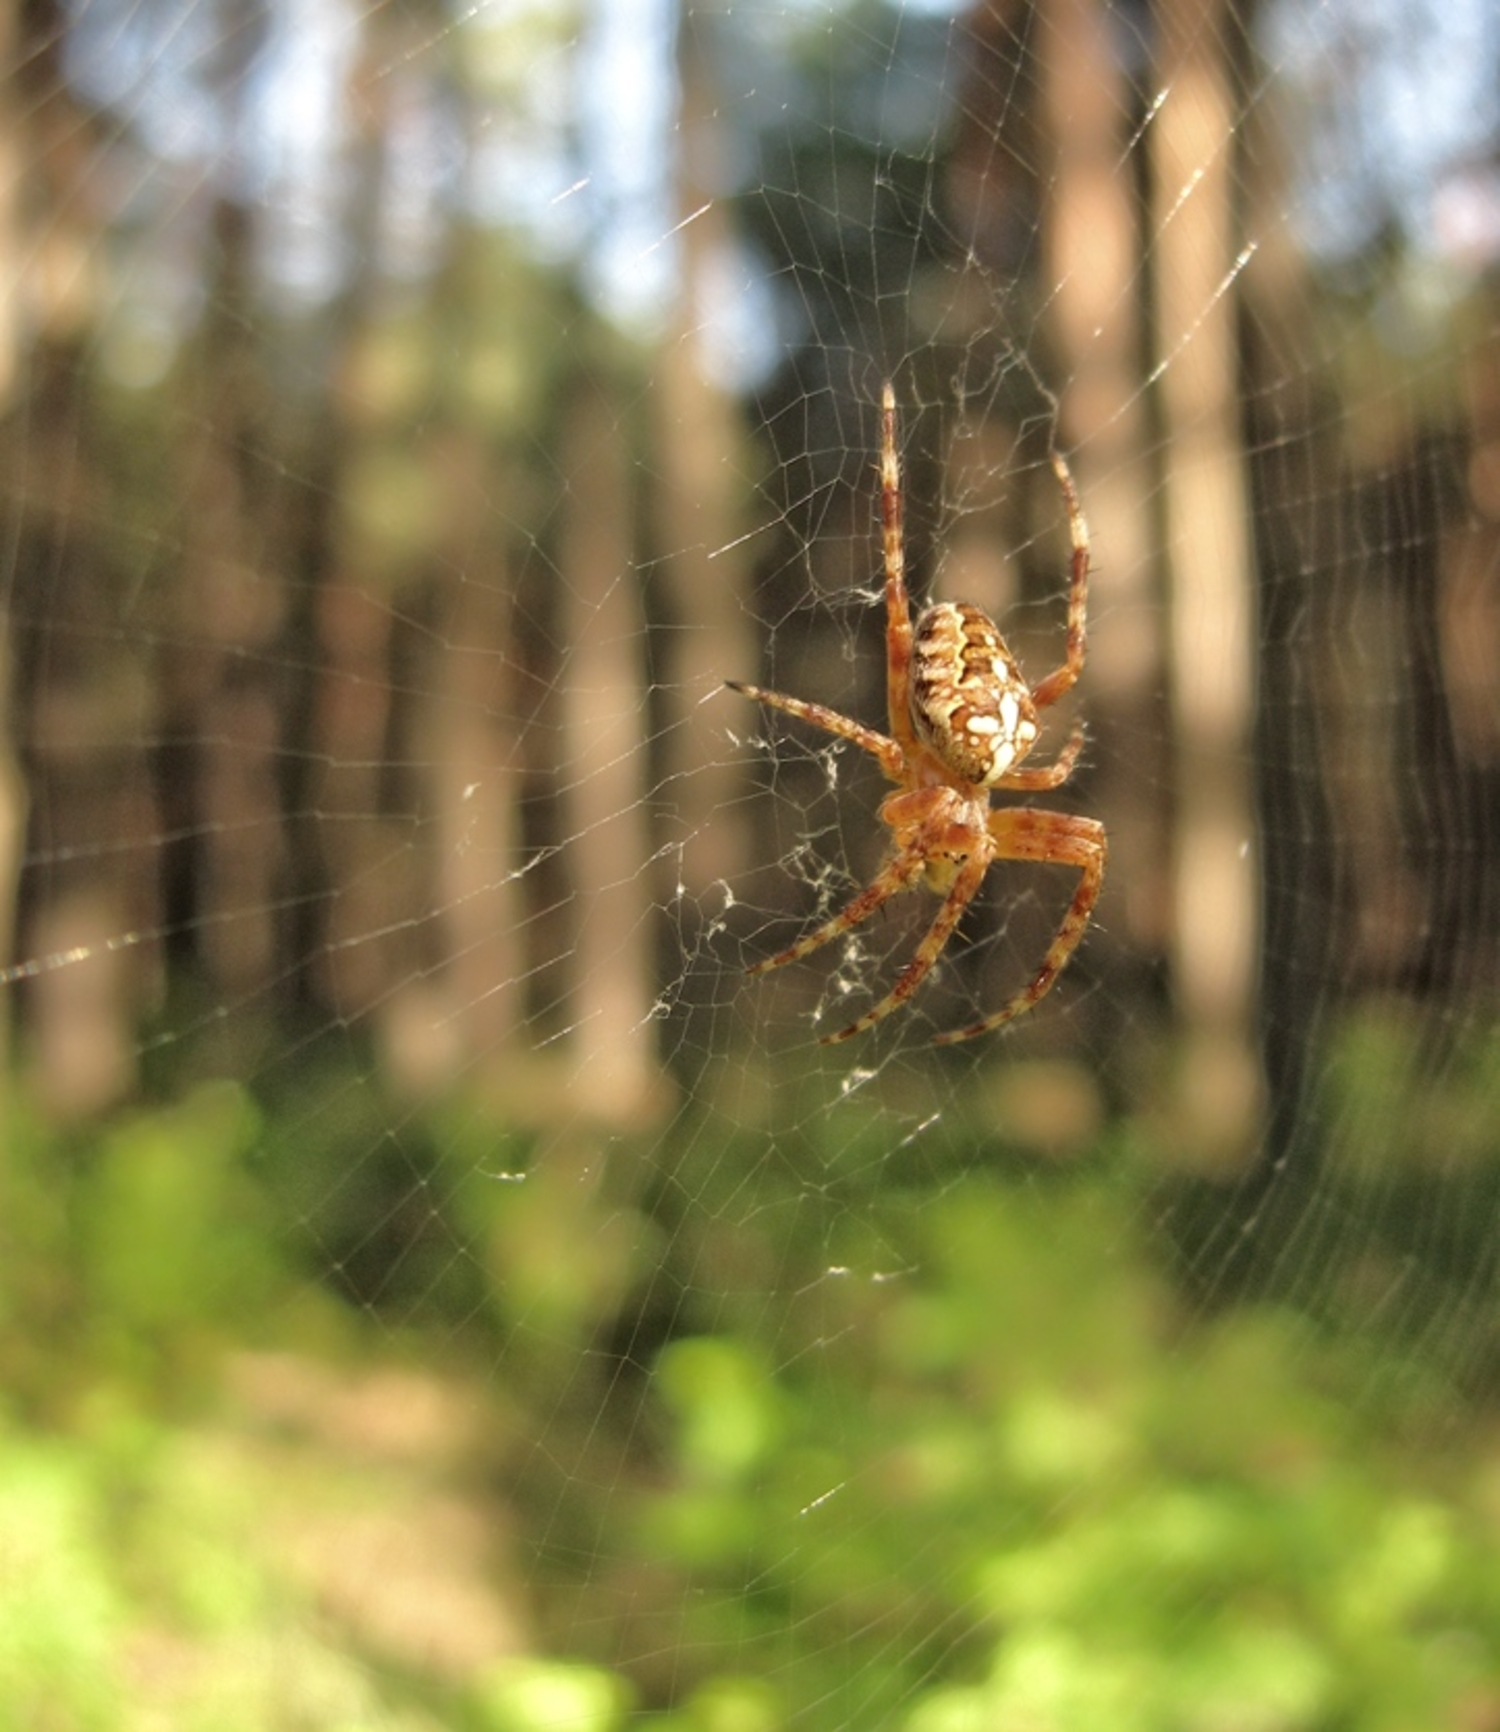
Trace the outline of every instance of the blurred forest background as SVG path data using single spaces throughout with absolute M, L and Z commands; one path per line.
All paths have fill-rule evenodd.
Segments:
M 0 1724 L 22 1728 L 367 1728 L 1247 1732 L 1500 1727 L 1500 1031 L 1500 27 L 1481 1 L 992 0 L 976 5 L 804 0 L 790 6 L 27 0 L 0 21 L 0 522 Z M 1095 546 L 1082 770 L 1051 802 L 1105 821 L 1112 863 L 1098 919 L 1053 997 L 1004 1036 L 934 1055 L 930 1035 L 1004 999 L 1041 955 L 1068 890 L 1007 867 L 940 978 L 855 1052 L 810 1044 L 907 954 L 924 909 L 761 983 L 742 973 L 873 870 L 879 788 L 848 756 L 721 689 L 754 678 L 873 720 L 883 713 L 874 412 L 886 376 L 900 400 L 913 586 L 991 610 L 1034 677 L 1060 657 L 1068 540 L 1045 453 L 1069 453 Z

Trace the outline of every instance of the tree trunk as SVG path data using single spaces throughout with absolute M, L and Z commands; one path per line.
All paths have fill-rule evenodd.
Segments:
M 1111 864 L 1101 921 L 1089 940 L 1089 950 L 1136 958 L 1141 971 L 1166 950 L 1170 936 L 1167 717 L 1162 699 L 1165 656 L 1151 509 L 1155 479 L 1149 451 L 1151 432 L 1138 379 L 1144 278 L 1135 187 L 1126 160 L 1132 96 L 1113 39 L 1113 22 L 1102 0 L 1048 0 L 1038 52 L 1051 176 L 1044 230 L 1044 282 L 1052 289 L 1049 332 L 1058 357 L 1056 381 L 1062 400 L 1058 438 L 1075 472 L 1093 544 L 1088 660 L 1079 695 L 1091 738 L 1084 763 L 1091 810 L 1108 828 Z M 1128 1003 L 1140 1000 L 1123 979 L 1118 991 Z
M 660 1098 L 654 1035 L 654 889 L 645 801 L 649 787 L 643 617 L 634 542 L 626 440 L 611 401 L 585 379 L 579 383 L 564 437 L 562 471 L 571 481 L 557 577 L 563 661 L 560 690 L 562 742 L 559 785 L 565 856 L 572 889 L 573 968 L 570 1108 L 604 1124 L 629 1125 L 652 1111 Z
M 1256 619 L 1247 494 L 1240 434 L 1233 181 L 1235 125 L 1223 12 L 1198 0 L 1168 0 L 1158 14 L 1158 84 L 1165 94 L 1150 130 L 1156 303 L 1155 349 L 1162 409 L 1166 551 L 1171 581 L 1171 689 L 1176 753 L 1173 983 L 1186 1037 L 1175 1126 L 1183 1158 L 1212 1169 L 1237 1169 L 1260 1143 L 1263 1088 L 1257 1042 L 1259 860 L 1252 767 Z

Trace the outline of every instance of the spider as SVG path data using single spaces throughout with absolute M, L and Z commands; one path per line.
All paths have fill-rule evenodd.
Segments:
M 1076 892 L 1040 966 L 1028 985 L 982 1020 L 937 1036 L 939 1044 L 964 1041 L 993 1030 L 1038 1003 L 1079 946 L 1101 888 L 1107 854 L 1105 828 L 1095 819 L 1028 807 L 991 809 L 991 790 L 1051 790 L 1068 780 L 1084 740 L 1077 727 L 1053 764 L 1022 768 L 1040 733 L 1038 716 L 1076 683 L 1084 664 L 1090 546 L 1087 526 L 1068 465 L 1055 451 L 1050 459 L 1066 504 L 1072 550 L 1064 664 L 1030 688 L 995 624 L 973 604 L 940 602 L 927 607 L 912 626 L 904 569 L 903 500 L 893 385 L 885 383 L 882 395 L 880 462 L 889 735 L 882 734 L 829 708 L 743 682 L 727 681 L 728 688 L 851 742 L 874 757 L 896 789 L 883 800 L 878 815 L 892 833 L 892 850 L 878 875 L 837 914 L 748 971 L 756 976 L 798 960 L 864 922 L 895 895 L 922 881 L 945 898 L 935 920 L 888 993 L 846 1028 L 823 1038 L 823 1044 L 842 1042 L 871 1028 L 910 998 L 934 966 L 995 860 L 1022 860 L 1073 867 L 1080 874 Z

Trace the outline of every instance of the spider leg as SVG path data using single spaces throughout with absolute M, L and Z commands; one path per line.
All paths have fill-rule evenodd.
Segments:
M 855 744 L 876 758 L 888 777 L 894 781 L 900 780 L 903 764 L 902 752 L 896 742 L 870 728 L 827 707 L 739 681 L 725 681 L 727 688 L 758 701 L 780 709 L 810 724 Z
M 1007 773 L 994 785 L 999 788 L 1033 791 L 1054 789 L 1066 781 L 1071 773 L 1084 741 L 1084 731 L 1081 724 L 1077 724 L 1063 749 L 1052 765 L 1027 767 Z
M 752 976 L 763 974 L 795 961 L 863 922 L 893 896 L 910 887 L 925 871 L 925 857 L 919 846 L 912 844 L 898 851 L 867 886 L 856 895 L 838 914 L 806 934 L 783 951 L 752 965 L 746 972 Z
M 886 381 L 882 389 L 880 470 L 884 584 L 887 619 L 886 640 L 888 713 L 891 737 L 904 752 L 911 754 L 916 742 L 910 707 L 910 690 L 913 635 L 905 573 L 902 482 L 897 437 L 895 397 L 892 382 Z
M 1107 857 L 1105 828 L 1094 819 L 1027 808 L 992 811 L 987 824 L 997 859 L 1016 859 L 1076 867 L 1081 874 L 1077 890 L 1039 970 L 1029 984 L 994 1013 L 971 1025 L 937 1036 L 937 1045 L 967 1040 L 992 1030 L 1030 1008 L 1050 989 L 1082 938 L 1101 888 Z
M 822 1038 L 821 1044 L 836 1044 L 860 1034 L 884 1018 L 910 997 L 930 971 L 979 888 L 991 859 L 990 851 L 986 849 L 969 857 L 961 867 L 935 920 L 888 994 L 853 1023 L 837 1033 Z
M 1086 642 L 1086 612 L 1087 586 L 1090 569 L 1090 544 L 1087 524 L 1069 467 L 1061 455 L 1054 451 L 1051 455 L 1051 462 L 1064 496 L 1072 546 L 1072 555 L 1065 663 L 1032 688 L 1032 700 L 1039 710 L 1051 705 L 1074 685 L 1084 666 Z

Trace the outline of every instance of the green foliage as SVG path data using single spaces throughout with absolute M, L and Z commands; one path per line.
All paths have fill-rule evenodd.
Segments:
M 43 1732 L 309 1732 L 440 1732 L 448 1723 L 419 1710 L 392 1707 L 390 1686 L 368 1665 L 320 1639 L 308 1607 L 258 1560 L 253 1536 L 258 1513 L 201 1460 L 192 1434 L 164 1432 L 138 1422 L 102 1428 L 88 1439 L 26 1438 L 0 1429 L 0 1726 Z
M 104 1732 L 118 1724 L 113 1705 L 119 1696 L 116 1667 L 124 1607 L 118 1585 L 110 1577 L 92 1526 L 87 1466 L 63 1450 L 4 1439 L 0 1441 L 0 1724 L 17 1727 L 46 1726 Z
M 632 1694 L 620 1675 L 582 1664 L 519 1658 L 500 1663 L 489 1669 L 474 1689 L 473 1700 L 483 1732 L 619 1732 L 624 1725 Z
M 1374 1000 L 1349 1015 L 1339 1026 L 1323 1071 L 1323 1109 L 1331 1127 L 1330 1150 L 1336 1169 L 1362 1185 L 1377 1187 L 1415 1181 L 1493 1175 L 1500 1166 L 1500 1024 L 1477 1029 L 1457 1049 L 1443 1053 L 1443 1088 L 1431 1086 L 1434 1068 L 1428 1019 L 1403 1002 Z
M 1479 1487 L 1382 1441 L 1401 1415 L 1384 1408 L 1356 1422 L 1343 1396 L 1370 1368 L 1324 1345 L 1291 1313 L 1246 1310 L 1172 1341 L 1173 1301 L 1132 1243 L 1130 1200 L 1096 1183 L 1052 1191 L 973 1180 L 926 1205 L 894 1198 L 867 1218 L 868 1251 L 899 1252 L 897 1279 L 838 1275 L 816 1298 L 818 1334 L 836 1349 L 790 1356 L 779 1373 L 742 1341 L 708 1335 L 671 1344 L 659 1362 L 659 1394 L 671 1420 L 673 1474 L 636 1526 L 635 1544 L 679 1574 L 686 1650 L 775 1680 L 787 1703 L 820 1702 L 830 1724 L 945 1732 L 1024 1726 L 1037 1732 L 1370 1729 L 1448 1724 L 1480 1695 L 1500 1645 L 1500 1595 Z M 706 1730 L 714 1719 L 689 1706 L 669 1723 Z
M 1344 1224 L 1323 1270 L 1323 1305 L 1342 1320 L 1363 1318 L 1376 1305 L 1387 1311 L 1386 1328 L 1421 1341 L 1424 1362 L 1494 1395 L 1500 1332 L 1500 1245 L 1494 1226 L 1500 1215 L 1500 1023 L 1469 1030 L 1441 1054 L 1442 1087 L 1435 1088 L 1431 1030 L 1407 1003 L 1374 1000 L 1353 1012 L 1338 1026 L 1321 1074 L 1322 1193 Z
M 53 1436 L 0 1427 L 0 1724 L 120 1732 L 151 1723 L 275 1732 L 304 1726 L 502 1732 L 653 1724 L 665 1732 L 769 1732 L 809 1723 L 893 1732 L 1223 1732 L 1381 1732 L 1482 1721 L 1500 1648 L 1494 1494 L 1452 1393 L 1399 1347 L 1340 1336 L 1284 1303 L 1192 1316 L 1149 1256 L 1130 1156 L 1036 1168 L 976 1140 L 990 1113 L 945 1138 L 893 1139 L 899 1101 L 768 1113 L 800 1136 L 684 1121 L 656 1194 L 624 1183 L 645 1170 L 630 1149 L 531 1145 L 458 1112 L 381 1140 L 362 1091 L 328 1077 L 272 1121 L 223 1084 L 70 1141 L 9 1106 L 0 1187 L 0 1370 L 14 1412 L 53 1420 Z M 544 1651 L 410 1690 L 332 1640 L 258 1542 L 269 1496 L 297 1496 L 260 1447 L 226 1451 L 182 1422 L 208 1405 L 226 1348 L 330 1333 L 286 1219 L 330 1246 L 357 1242 L 362 1208 L 413 1194 L 424 1203 L 402 1273 L 403 1346 L 473 1344 L 504 1399 L 482 1427 L 528 1556 L 527 1587 L 555 1612 Z M 1472 1099 L 1429 1104 L 1401 1066 L 1402 1044 L 1385 1023 L 1351 1032 L 1337 1109 L 1346 1155 L 1329 1180 L 1378 1205 L 1408 1180 L 1400 1155 L 1436 1113 L 1464 1174 L 1486 1168 L 1485 1064 L 1471 1065 Z M 307 1509 L 355 1482 L 342 1457 L 305 1477 Z M 158 1656 L 172 1688 L 141 1696 L 141 1654 Z
M 8 1158 L 0 1168 L 0 1373 L 12 1399 L 47 1409 L 65 1407 L 77 1394 L 109 1376 L 168 1397 L 190 1392 L 197 1371 L 212 1366 L 217 1345 L 229 1337 L 244 1339 L 248 1319 L 265 1317 L 274 1297 L 285 1293 L 289 1282 L 266 1200 L 248 1173 L 259 1121 L 245 1093 L 229 1084 L 200 1087 L 170 1108 L 133 1113 L 83 1145 L 51 1134 L 14 1098 L 0 1108 Z

